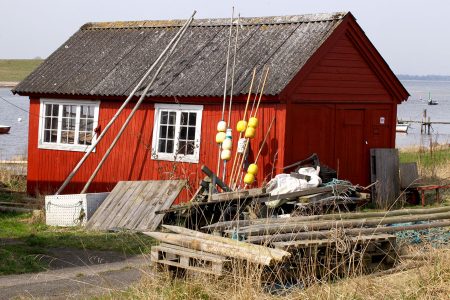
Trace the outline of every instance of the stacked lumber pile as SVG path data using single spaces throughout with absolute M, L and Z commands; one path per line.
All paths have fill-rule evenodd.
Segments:
M 397 259 L 396 249 L 396 236 L 392 233 L 408 230 L 417 230 L 436 227 L 450 227 L 450 207 L 441 207 L 428 209 L 408 209 L 383 212 L 350 213 L 306 216 L 278 218 L 267 218 L 251 220 L 237 220 L 217 223 L 203 227 L 204 230 L 217 234 L 239 236 L 247 243 L 263 245 L 277 249 L 288 251 L 291 255 L 284 268 L 292 271 L 282 275 L 286 277 L 294 276 L 292 270 L 299 272 L 307 268 L 316 270 L 316 277 L 330 276 L 330 270 L 337 276 L 349 273 L 349 269 L 369 272 L 392 267 Z
M 275 263 L 284 261 L 291 255 L 286 251 L 234 240 L 220 236 L 216 236 L 180 227 L 167 225 L 162 226 L 171 233 L 155 232 L 145 232 L 143 233 L 154 238 L 162 242 L 159 246 L 152 247 L 151 256 L 151 261 L 153 266 L 163 265 L 172 266 L 195 271 L 217 275 L 223 275 L 225 264 L 233 259 L 244 260 L 258 265 L 269 266 Z

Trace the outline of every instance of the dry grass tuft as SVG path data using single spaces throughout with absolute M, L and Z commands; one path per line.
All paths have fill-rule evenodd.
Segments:
M 450 292 L 450 248 L 438 249 L 421 247 L 406 250 L 406 258 L 396 268 L 396 273 L 382 273 L 348 278 L 329 283 L 318 282 L 307 288 L 298 286 L 287 289 L 279 288 L 275 291 L 269 292 L 263 285 L 261 279 L 262 269 L 244 265 L 236 265 L 231 274 L 220 279 L 209 276 L 188 273 L 174 275 L 166 271 L 146 274 L 138 285 L 131 288 L 126 292 L 109 296 L 110 299 L 167 299 L 171 300 L 186 299 L 225 299 L 229 300 L 248 299 L 349 299 L 447 299 Z

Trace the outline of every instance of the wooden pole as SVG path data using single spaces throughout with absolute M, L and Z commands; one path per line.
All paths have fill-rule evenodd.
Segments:
M 215 230 L 219 230 L 230 229 L 238 226 L 242 227 L 245 226 L 267 224 L 281 224 L 300 222 L 306 222 L 322 220 L 338 220 L 355 219 L 379 217 L 387 217 L 409 215 L 431 214 L 435 213 L 448 212 L 450 211 L 450 206 L 442 207 L 426 209 L 405 209 L 389 211 L 375 212 L 358 212 L 335 214 L 304 216 L 285 218 L 264 218 L 252 220 L 239 220 L 220 222 L 202 227 L 202 229 Z
M 329 221 L 307 222 L 283 224 L 272 224 L 256 226 L 250 226 L 242 229 L 239 233 L 246 234 L 246 233 L 254 235 L 263 234 L 289 233 L 316 230 L 324 230 L 339 227 L 347 228 L 352 227 L 373 226 L 420 221 L 426 221 L 448 219 L 450 218 L 450 212 L 446 212 L 442 213 L 421 215 L 416 215 L 395 217 L 375 218 L 365 219 L 349 220 Z
M 113 149 L 123 133 L 127 126 L 145 98 L 149 89 L 153 84 L 157 77 L 175 49 L 179 42 L 182 38 L 187 29 L 193 20 L 192 16 L 186 23 L 187 25 L 182 30 L 178 38 L 171 48 L 169 52 L 157 70 L 152 79 L 145 89 L 142 93 L 140 98 L 122 126 L 119 132 L 106 152 L 82 190 L 81 192 L 82 194 L 86 192 L 93 180 Z
M 234 83 L 235 71 L 237 52 L 238 38 L 239 34 L 240 18 L 240 14 L 238 14 L 238 19 L 236 25 L 236 32 L 235 39 L 234 52 L 232 69 L 231 82 L 230 97 L 228 113 L 227 126 L 229 131 L 230 130 L 231 132 L 231 119 L 232 105 L 234 89 Z M 223 173 L 223 181 L 226 181 L 226 174 L 227 160 L 224 160 Z
M 246 105 L 244 111 L 244 115 L 243 120 L 245 121 L 249 103 L 251 96 L 252 89 L 256 73 L 256 68 L 254 68 L 249 90 Z M 238 157 L 238 151 L 236 151 L 235 154 L 233 161 L 232 170 L 230 175 L 230 179 L 229 183 L 231 186 L 232 182 L 232 179 L 234 175 L 235 171 L 236 162 Z M 238 140 L 237 143 L 242 137 L 243 133 L 241 132 L 240 131 Z
M 336 231 L 330 230 L 318 231 L 300 232 L 271 235 L 259 236 L 249 236 L 246 241 L 247 242 L 258 244 L 266 244 L 274 242 L 294 241 L 314 239 L 327 238 L 334 236 Z M 394 226 L 370 228 L 359 228 L 345 229 L 344 234 L 349 236 L 370 235 L 381 233 L 392 233 L 410 230 L 422 230 L 431 228 L 444 227 L 450 226 L 450 220 L 444 220 L 442 221 L 423 224 L 417 224 L 398 226 Z
M 190 18 L 180 29 L 156 60 L 147 71 L 115 114 L 105 127 L 99 136 L 95 140 L 93 144 L 89 147 L 88 147 L 86 152 L 82 158 L 67 177 L 61 186 L 55 194 L 56 195 L 60 194 L 68 184 L 75 175 L 86 160 L 108 131 L 109 129 L 116 120 L 126 106 L 131 100 L 137 91 L 148 77 L 153 70 L 160 61 L 169 50 L 173 43 L 178 39 L 179 35 L 183 32 L 184 28 L 188 26 L 190 20 L 192 20 L 197 11 L 194 11 Z
M 224 121 L 225 110 L 226 104 L 227 86 L 228 80 L 229 58 L 231 45 L 232 36 L 232 32 L 234 13 L 234 7 L 232 7 L 232 15 L 230 21 L 229 39 L 228 43 L 227 52 L 226 62 L 225 79 L 224 85 L 223 100 L 221 119 L 221 121 Z M 218 146 L 218 157 L 216 173 L 219 178 L 220 176 L 220 168 L 221 154 L 222 146 L 220 143 Z
M 256 164 L 258 160 L 264 146 L 266 142 L 268 136 L 270 132 L 272 127 L 275 120 L 275 115 L 272 119 L 272 120 L 266 133 L 260 148 L 255 159 L 254 163 Z
M 242 181 L 242 174 L 239 174 L 244 172 L 241 171 L 244 162 L 245 156 L 245 155 L 248 149 L 248 145 L 250 141 L 249 137 L 248 139 L 247 137 L 245 146 L 244 151 L 241 156 L 240 162 L 238 163 L 237 168 L 236 179 L 235 179 L 231 188 L 234 189 L 238 182 Z M 266 82 L 269 70 L 269 68 L 267 68 L 261 88 L 257 105 L 255 110 L 254 112 L 252 108 L 252 111 L 249 116 L 251 117 L 255 117 L 257 113 L 262 96 L 263 95 Z M 255 99 L 256 101 L 256 96 Z M 240 170 L 241 172 L 239 173 Z

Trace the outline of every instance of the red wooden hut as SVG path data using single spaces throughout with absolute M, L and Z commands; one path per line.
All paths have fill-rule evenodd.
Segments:
M 324 14 L 241 19 L 242 27 L 239 35 L 232 119 L 234 125 L 242 116 L 253 69 L 261 73 L 265 65 L 270 67 L 270 73 L 258 116 L 261 124 L 251 145 L 253 153 L 257 151 L 274 115 L 276 122 L 260 158 L 257 185 L 281 172 L 283 167 L 317 152 L 322 162 L 337 170 L 340 178 L 361 184 L 369 183 L 369 148 L 395 148 L 396 106 L 410 96 L 360 27 L 351 13 Z M 85 24 L 12 91 L 30 98 L 27 189 L 29 193 L 52 193 L 58 188 L 146 71 L 185 21 L 110 22 Z M 145 101 L 90 187 L 91 192 L 111 190 L 118 181 L 178 178 L 187 178 L 194 187 L 204 177 L 200 170 L 202 163 L 215 169 L 218 153 L 215 141 L 216 125 L 221 117 L 222 100 L 229 26 L 229 20 L 223 19 L 195 20 L 147 96 Z M 123 113 L 65 190 L 66 193 L 78 193 L 95 168 L 134 105 L 133 102 Z

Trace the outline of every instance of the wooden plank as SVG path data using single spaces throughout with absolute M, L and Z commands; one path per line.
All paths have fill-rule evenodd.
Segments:
M 399 167 L 400 169 L 400 185 L 401 189 L 405 189 L 409 187 L 414 187 L 414 185 L 420 184 L 418 170 L 416 161 L 411 163 L 401 163 Z
M 138 217 L 134 217 L 134 221 L 131 222 L 130 227 L 135 228 L 139 230 L 145 230 L 148 225 L 149 220 L 155 216 L 153 212 L 155 209 L 155 205 L 157 205 L 161 199 L 163 199 L 167 192 L 169 191 L 170 183 L 169 181 L 163 181 L 156 184 L 151 184 L 151 191 L 144 200 L 145 208 L 140 211 L 141 215 L 138 219 Z
M 378 181 L 378 184 L 374 185 L 372 189 L 372 199 L 378 207 L 388 209 L 396 200 L 400 194 L 399 173 L 399 162 L 398 149 L 393 149 L 375 148 L 370 150 L 371 178 L 371 183 Z
M 142 222 L 135 228 L 140 231 L 147 230 L 154 230 L 158 227 L 162 220 L 164 216 L 162 215 L 157 215 L 154 213 L 158 210 L 169 208 L 173 203 L 187 182 L 183 180 L 173 180 L 163 183 L 169 186 L 163 190 L 167 191 L 160 197 L 153 199 L 154 206 L 152 208 L 142 220 Z
M 117 215 L 116 223 L 118 228 L 128 228 L 124 225 L 131 219 L 132 220 L 136 213 L 142 211 L 142 207 L 141 207 L 144 202 L 143 200 L 149 191 L 147 188 L 151 189 L 151 185 L 144 182 L 140 182 L 138 189 L 140 190 L 138 194 L 135 194 L 135 196 L 127 202 L 127 209 L 125 208 L 122 209 L 122 213 Z M 120 215 L 122 216 L 120 219 Z
M 89 228 L 104 230 L 116 228 L 122 228 L 132 230 L 155 230 L 162 220 L 162 216 L 155 216 L 154 212 L 162 207 L 167 208 L 171 206 L 185 184 L 185 180 L 172 180 L 162 181 L 138 181 L 120 182 L 110 194 L 108 201 L 104 202 L 97 210 L 95 216 L 91 221 Z
M 197 258 L 201 259 L 206 258 L 211 261 L 221 262 L 225 262 L 230 261 L 230 259 L 224 256 L 219 255 L 206 252 L 192 249 L 179 246 L 170 244 L 162 243 L 157 246 L 153 246 L 162 249 L 169 250 L 173 253 L 181 254 L 181 255 L 185 254 L 191 256 L 189 257 Z
M 99 208 L 101 207 L 101 209 L 97 209 L 89 221 L 87 222 L 86 227 L 87 229 L 96 228 L 102 223 L 107 216 L 106 210 L 107 211 L 113 206 L 117 198 L 122 197 L 127 189 L 127 183 L 122 181 L 117 183 L 115 187 L 103 202 Z
M 154 185 L 148 182 L 143 182 L 145 186 L 141 194 L 137 197 L 135 205 L 133 205 L 133 209 L 130 210 L 126 218 L 125 218 L 119 222 L 118 227 L 121 228 L 128 228 L 126 229 L 136 228 L 136 224 L 143 218 L 140 216 L 145 216 L 146 212 L 149 208 L 149 204 L 148 195 L 152 195 L 154 187 Z M 159 191 L 157 187 L 156 189 L 159 193 L 163 193 L 163 190 Z M 156 197 L 156 195 L 153 196 Z
M 271 243 L 276 247 L 274 248 L 285 250 L 291 248 L 297 248 L 318 247 L 329 246 L 335 244 L 336 240 L 329 238 L 319 239 L 304 240 L 281 242 L 277 242 Z M 356 236 L 348 237 L 349 241 L 354 244 L 359 243 L 368 243 L 374 241 L 395 240 L 397 236 L 388 234 L 373 234 L 375 235 Z
M 234 200 L 241 199 L 249 197 L 259 196 L 263 194 L 263 189 L 261 188 L 253 188 L 255 189 L 251 189 L 239 191 L 220 193 L 211 195 L 211 198 L 209 199 L 211 202 L 218 201 Z
M 113 225 L 117 215 L 126 203 L 134 193 L 136 189 L 138 186 L 138 182 L 128 182 L 128 185 L 127 190 L 123 196 L 124 197 L 118 198 L 117 198 L 113 206 L 111 208 L 113 209 L 103 212 L 108 215 L 106 217 L 99 227 L 99 229 L 106 230 L 106 229 L 110 229 L 116 227 Z

